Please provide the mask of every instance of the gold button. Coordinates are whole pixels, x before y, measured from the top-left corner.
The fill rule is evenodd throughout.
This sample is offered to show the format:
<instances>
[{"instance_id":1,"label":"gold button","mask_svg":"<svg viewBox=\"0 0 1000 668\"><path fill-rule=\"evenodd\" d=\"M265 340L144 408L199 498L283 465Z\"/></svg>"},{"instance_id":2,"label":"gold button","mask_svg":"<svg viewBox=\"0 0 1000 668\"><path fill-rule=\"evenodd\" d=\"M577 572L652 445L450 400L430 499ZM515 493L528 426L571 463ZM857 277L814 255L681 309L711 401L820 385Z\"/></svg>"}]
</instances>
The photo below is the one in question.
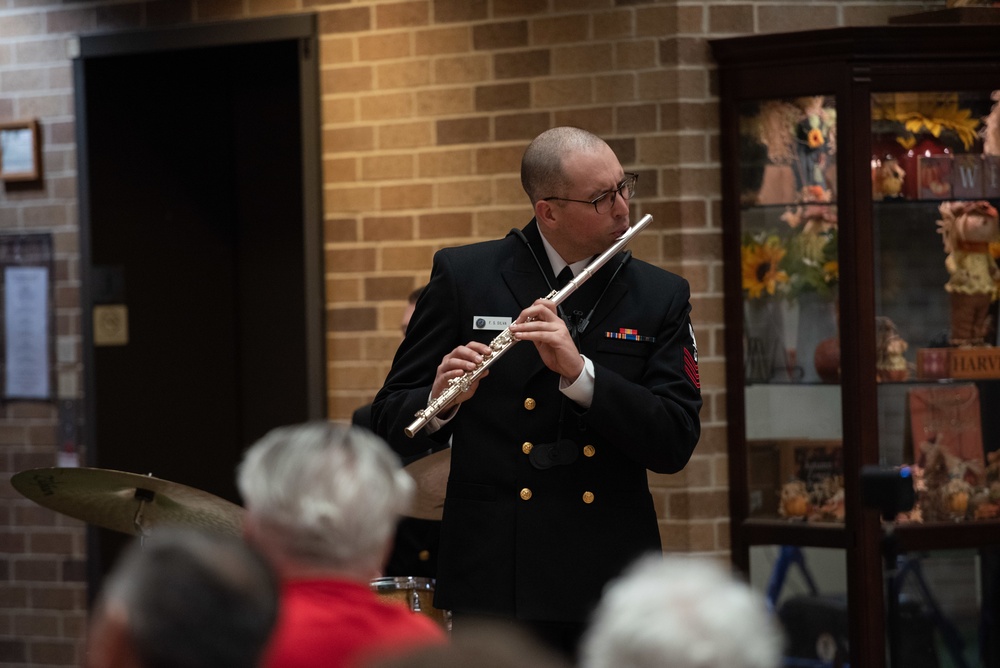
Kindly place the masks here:
<instances>
[{"instance_id":1,"label":"gold button","mask_svg":"<svg viewBox=\"0 0 1000 668\"><path fill-rule=\"evenodd\" d=\"M418 555L419 560L422 561L428 561L430 558L430 552L427 550L421 550Z\"/></svg>"},{"instance_id":2,"label":"gold button","mask_svg":"<svg viewBox=\"0 0 1000 668\"><path fill-rule=\"evenodd\" d=\"M524 404L524 408L530 411L536 407L536 402L533 398L529 398L525 399Z\"/></svg>"},{"instance_id":3,"label":"gold button","mask_svg":"<svg viewBox=\"0 0 1000 668\"><path fill-rule=\"evenodd\" d=\"M525 501L530 500L532 496L532 491L528 488L523 488L520 492L520 498Z\"/></svg>"},{"instance_id":4,"label":"gold button","mask_svg":"<svg viewBox=\"0 0 1000 668\"><path fill-rule=\"evenodd\" d=\"M596 449L591 445L586 445L583 449L584 456L588 457L592 457L596 454Z\"/></svg>"},{"instance_id":5,"label":"gold button","mask_svg":"<svg viewBox=\"0 0 1000 668\"><path fill-rule=\"evenodd\" d=\"M594 501L594 494L589 491L585 491L582 497L584 503L589 504Z\"/></svg>"},{"instance_id":6,"label":"gold button","mask_svg":"<svg viewBox=\"0 0 1000 668\"><path fill-rule=\"evenodd\" d=\"M533 444L530 442L525 441L522 445L522 450L524 454L530 454L533 448Z\"/></svg>"}]
</instances>

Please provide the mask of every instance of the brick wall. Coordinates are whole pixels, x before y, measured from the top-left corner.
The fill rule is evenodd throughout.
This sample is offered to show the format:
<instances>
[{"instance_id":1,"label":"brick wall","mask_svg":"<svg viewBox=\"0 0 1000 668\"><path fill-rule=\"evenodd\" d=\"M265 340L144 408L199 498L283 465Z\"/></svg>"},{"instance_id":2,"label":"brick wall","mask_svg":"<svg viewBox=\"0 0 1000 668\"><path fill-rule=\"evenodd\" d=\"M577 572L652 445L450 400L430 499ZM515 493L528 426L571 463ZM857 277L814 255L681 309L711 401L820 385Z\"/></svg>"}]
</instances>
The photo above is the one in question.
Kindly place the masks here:
<instances>
[{"instance_id":1,"label":"brick wall","mask_svg":"<svg viewBox=\"0 0 1000 668\"><path fill-rule=\"evenodd\" d=\"M730 35L885 23L889 16L941 8L945 2L794 0L401 0L198 0L114 1L0 0L0 120L38 118L43 132L45 185L0 189L0 234L51 232L55 247L56 371L59 398L79 398L81 392L79 282L72 80L66 39L80 33L311 11L319 15L322 34L323 153L330 418L343 420L374 395L389 366L407 293L426 280L435 248L497 237L526 222L530 212L517 175L522 148L539 131L558 124L581 125L610 140L626 169L641 173L634 215L654 214L654 227L630 245L635 255L686 276L691 281L705 402L703 439L689 467L678 476L651 476L665 544L670 550L723 554L728 548L726 450L717 126L708 39ZM6 481L10 474L31 467L56 465L56 406L42 403L9 403L0 412L0 666L71 666L80 663L85 622L84 533L80 523L44 510L19 496Z\"/></svg>"}]
</instances>

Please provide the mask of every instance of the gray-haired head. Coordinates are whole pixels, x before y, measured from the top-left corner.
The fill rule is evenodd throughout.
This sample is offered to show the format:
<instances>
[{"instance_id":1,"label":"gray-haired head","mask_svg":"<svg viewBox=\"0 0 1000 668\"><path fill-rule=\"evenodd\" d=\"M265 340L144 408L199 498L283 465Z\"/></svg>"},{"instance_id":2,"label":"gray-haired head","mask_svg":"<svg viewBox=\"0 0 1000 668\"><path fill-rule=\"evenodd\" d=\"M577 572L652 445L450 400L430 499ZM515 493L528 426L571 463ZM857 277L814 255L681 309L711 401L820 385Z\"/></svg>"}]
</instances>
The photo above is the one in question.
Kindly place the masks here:
<instances>
[{"instance_id":1,"label":"gray-haired head","mask_svg":"<svg viewBox=\"0 0 1000 668\"><path fill-rule=\"evenodd\" d=\"M563 126L550 129L537 136L528 146L523 155L521 165L521 178L522 186L532 204L541 199L561 192L570 185L564 173L562 161L566 155L576 152L595 151L607 145L605 141L591 132L571 126Z\"/></svg>"},{"instance_id":2,"label":"gray-haired head","mask_svg":"<svg viewBox=\"0 0 1000 668\"><path fill-rule=\"evenodd\" d=\"M402 469L398 458L383 440L367 430L318 421L273 429L249 448L237 469L237 484L247 511L245 521L257 528L252 532L267 539L266 553L277 551L282 560L302 568L331 571L363 577L379 569L399 516L408 508L414 491L414 482Z\"/></svg>"},{"instance_id":3,"label":"gray-haired head","mask_svg":"<svg viewBox=\"0 0 1000 668\"><path fill-rule=\"evenodd\" d=\"M656 554L639 560L606 590L581 644L581 668L778 668L784 640L780 629L761 596L717 563L707 558L687 557L666 557Z\"/></svg>"}]
</instances>

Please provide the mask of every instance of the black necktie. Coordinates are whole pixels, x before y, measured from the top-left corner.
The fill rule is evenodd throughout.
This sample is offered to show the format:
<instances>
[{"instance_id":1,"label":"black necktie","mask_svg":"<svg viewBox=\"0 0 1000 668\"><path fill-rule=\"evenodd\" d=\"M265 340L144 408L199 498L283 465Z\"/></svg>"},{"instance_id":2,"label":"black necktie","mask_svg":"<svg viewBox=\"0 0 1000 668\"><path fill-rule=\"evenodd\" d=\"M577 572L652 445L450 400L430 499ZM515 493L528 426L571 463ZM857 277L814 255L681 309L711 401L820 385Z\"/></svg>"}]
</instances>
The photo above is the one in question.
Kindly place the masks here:
<instances>
[{"instance_id":1,"label":"black necktie","mask_svg":"<svg viewBox=\"0 0 1000 668\"><path fill-rule=\"evenodd\" d=\"M556 282L557 282L557 287L561 289L563 287L570 282L574 276L573 272L568 265L558 274Z\"/></svg>"}]
</instances>

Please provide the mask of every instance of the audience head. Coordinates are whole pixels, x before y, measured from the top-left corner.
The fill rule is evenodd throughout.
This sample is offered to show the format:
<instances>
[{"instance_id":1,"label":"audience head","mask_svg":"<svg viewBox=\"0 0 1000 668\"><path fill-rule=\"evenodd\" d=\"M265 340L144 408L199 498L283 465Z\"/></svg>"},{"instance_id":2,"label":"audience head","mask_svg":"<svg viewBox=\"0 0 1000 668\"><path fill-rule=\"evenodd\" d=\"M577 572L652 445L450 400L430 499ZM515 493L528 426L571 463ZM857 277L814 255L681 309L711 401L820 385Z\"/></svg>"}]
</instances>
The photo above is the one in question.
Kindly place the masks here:
<instances>
[{"instance_id":1,"label":"audience head","mask_svg":"<svg viewBox=\"0 0 1000 668\"><path fill-rule=\"evenodd\" d=\"M244 529L248 539L270 559L282 576L331 574L366 582L379 571L400 515L408 508L415 487L412 480L402 469L398 458L381 439L365 429L318 421L273 429L248 449L237 469L237 484L245 505Z\"/></svg>"},{"instance_id":2,"label":"audience head","mask_svg":"<svg viewBox=\"0 0 1000 668\"><path fill-rule=\"evenodd\" d=\"M95 607L89 631L86 667L91 668L256 668L275 622L278 605L278 587L276 578L263 558L238 538L181 529L163 529L131 544L123 553L104 582Z\"/></svg>"},{"instance_id":3,"label":"audience head","mask_svg":"<svg viewBox=\"0 0 1000 668\"><path fill-rule=\"evenodd\" d=\"M780 665L784 637L761 597L719 564L707 558L683 557L662 557L657 554L642 558L617 580L608 586L581 644L581 668L776 668Z\"/></svg>"}]
</instances>

